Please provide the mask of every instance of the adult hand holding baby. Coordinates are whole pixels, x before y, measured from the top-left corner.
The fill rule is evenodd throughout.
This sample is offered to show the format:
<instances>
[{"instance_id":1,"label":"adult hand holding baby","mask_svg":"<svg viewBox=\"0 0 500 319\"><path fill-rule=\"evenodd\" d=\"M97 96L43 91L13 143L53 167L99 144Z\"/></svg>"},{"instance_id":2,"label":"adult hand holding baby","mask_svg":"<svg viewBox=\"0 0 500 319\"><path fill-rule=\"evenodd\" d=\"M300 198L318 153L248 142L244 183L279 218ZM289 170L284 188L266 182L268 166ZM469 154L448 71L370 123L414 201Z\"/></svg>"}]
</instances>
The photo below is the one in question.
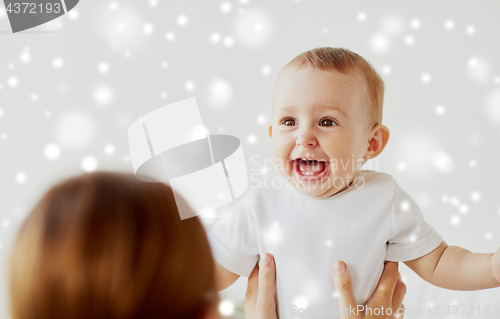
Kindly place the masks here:
<instances>
[{"instance_id":1,"label":"adult hand holding baby","mask_svg":"<svg viewBox=\"0 0 500 319\"><path fill-rule=\"evenodd\" d=\"M346 264L342 261L338 261L334 266L333 275L334 286L338 294L340 313L342 319L381 318L385 318L389 319L396 318L402 318L404 313L404 306L402 303L406 291L406 287L402 280L398 271L398 263L392 262L387 262L377 287L371 299L363 306L358 306L354 297L350 273Z\"/></svg>"},{"instance_id":2,"label":"adult hand holding baby","mask_svg":"<svg viewBox=\"0 0 500 319\"><path fill-rule=\"evenodd\" d=\"M398 270L398 264L394 262L387 262L378 285L371 299L364 305L363 310L358 312L358 306L354 297L350 272L344 262L340 261L334 265L333 272L333 283L338 295L340 314L340 318L345 319L354 319L385 318L389 319L398 318L403 318L404 308L402 304L403 299L406 292L406 287L400 278ZM255 266L248 280L248 285L245 300L245 310L246 318L253 319L272 319L277 318L276 299L274 292L274 285L276 277L276 270L273 255L265 253L259 264ZM367 308L372 308L372 312L366 311ZM355 311L349 311L349 309L355 309ZM383 309L383 314L379 311Z\"/></svg>"},{"instance_id":3,"label":"adult hand holding baby","mask_svg":"<svg viewBox=\"0 0 500 319\"><path fill-rule=\"evenodd\" d=\"M276 269L274 259L271 254L265 253L262 257L260 263L255 266L248 280L248 284L245 299L245 314L247 319L277 319L276 298L273 290L276 277Z\"/></svg>"}]
</instances>

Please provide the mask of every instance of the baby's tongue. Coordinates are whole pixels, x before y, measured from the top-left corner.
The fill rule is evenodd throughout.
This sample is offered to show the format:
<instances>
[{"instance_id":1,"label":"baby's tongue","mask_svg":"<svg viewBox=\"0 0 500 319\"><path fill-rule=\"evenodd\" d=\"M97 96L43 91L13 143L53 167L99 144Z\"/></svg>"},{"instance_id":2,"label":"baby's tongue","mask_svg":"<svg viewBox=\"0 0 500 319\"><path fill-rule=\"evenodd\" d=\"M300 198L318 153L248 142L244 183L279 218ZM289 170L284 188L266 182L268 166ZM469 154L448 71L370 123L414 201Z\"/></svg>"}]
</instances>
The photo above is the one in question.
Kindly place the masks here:
<instances>
[{"instance_id":1,"label":"baby's tongue","mask_svg":"<svg viewBox=\"0 0 500 319\"><path fill-rule=\"evenodd\" d=\"M325 162L311 161L301 161L300 166L300 170L303 172L320 172L324 170L325 168Z\"/></svg>"}]
</instances>

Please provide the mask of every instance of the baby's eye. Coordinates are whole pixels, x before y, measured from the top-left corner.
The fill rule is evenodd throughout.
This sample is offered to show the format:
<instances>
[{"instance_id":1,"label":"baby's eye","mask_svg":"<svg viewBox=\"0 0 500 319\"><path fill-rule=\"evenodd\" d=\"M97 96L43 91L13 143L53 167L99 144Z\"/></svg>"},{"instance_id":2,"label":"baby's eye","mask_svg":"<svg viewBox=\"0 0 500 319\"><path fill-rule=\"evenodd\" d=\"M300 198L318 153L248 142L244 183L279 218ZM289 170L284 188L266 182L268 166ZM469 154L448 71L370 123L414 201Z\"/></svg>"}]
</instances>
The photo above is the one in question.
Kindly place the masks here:
<instances>
[{"instance_id":1,"label":"baby's eye","mask_svg":"<svg viewBox=\"0 0 500 319\"><path fill-rule=\"evenodd\" d=\"M281 123L282 124L284 124L286 126L293 126L295 125L289 124L286 123L296 123L294 119L288 118L287 119L283 119Z\"/></svg>"},{"instance_id":2,"label":"baby's eye","mask_svg":"<svg viewBox=\"0 0 500 319\"><path fill-rule=\"evenodd\" d=\"M326 118L322 120L321 119L320 125L325 126L333 126L338 124L336 123L331 119Z\"/></svg>"}]
</instances>

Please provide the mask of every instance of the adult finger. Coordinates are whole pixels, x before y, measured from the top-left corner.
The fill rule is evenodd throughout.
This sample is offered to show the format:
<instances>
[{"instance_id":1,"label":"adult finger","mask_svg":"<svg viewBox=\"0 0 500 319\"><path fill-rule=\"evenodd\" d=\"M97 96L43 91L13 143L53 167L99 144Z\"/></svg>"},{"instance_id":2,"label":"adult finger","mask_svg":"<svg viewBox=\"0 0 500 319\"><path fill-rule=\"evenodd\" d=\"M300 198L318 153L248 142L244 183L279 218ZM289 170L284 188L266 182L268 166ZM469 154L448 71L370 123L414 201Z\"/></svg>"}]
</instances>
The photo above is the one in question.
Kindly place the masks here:
<instances>
[{"instance_id":1,"label":"adult finger","mask_svg":"<svg viewBox=\"0 0 500 319\"><path fill-rule=\"evenodd\" d=\"M402 305L403 300L406 293L406 286L402 280L401 275L399 275L395 288L393 296L392 305L394 310L399 309Z\"/></svg>"},{"instance_id":2,"label":"adult finger","mask_svg":"<svg viewBox=\"0 0 500 319\"><path fill-rule=\"evenodd\" d=\"M260 319L265 318L262 314L260 309L257 304L259 289L259 267L257 263L248 279L248 283L245 298L245 313L247 318L252 319Z\"/></svg>"},{"instance_id":3,"label":"adult finger","mask_svg":"<svg viewBox=\"0 0 500 319\"><path fill-rule=\"evenodd\" d=\"M349 309L352 307L357 307L357 305L353 292L351 275L347 266L343 261L338 261L334 264L333 271L333 281L339 302L339 307L343 312L343 309Z\"/></svg>"},{"instance_id":4,"label":"adult finger","mask_svg":"<svg viewBox=\"0 0 500 319\"><path fill-rule=\"evenodd\" d=\"M378 298L378 300L383 300L392 305L392 301L396 284L398 280L399 274L398 267L398 263L392 262L386 262L384 268L383 272L373 296Z\"/></svg>"},{"instance_id":5,"label":"adult finger","mask_svg":"<svg viewBox=\"0 0 500 319\"><path fill-rule=\"evenodd\" d=\"M259 267L257 263L248 279L248 281L246 293L245 297L246 303L251 302L256 303L258 293L259 283Z\"/></svg>"},{"instance_id":6,"label":"adult finger","mask_svg":"<svg viewBox=\"0 0 500 319\"><path fill-rule=\"evenodd\" d=\"M274 295L273 291L276 277L276 272L274 259L272 255L268 253L264 253L261 257L259 264L259 269L258 284L259 288L258 299L258 305L263 308L275 306Z\"/></svg>"}]
</instances>

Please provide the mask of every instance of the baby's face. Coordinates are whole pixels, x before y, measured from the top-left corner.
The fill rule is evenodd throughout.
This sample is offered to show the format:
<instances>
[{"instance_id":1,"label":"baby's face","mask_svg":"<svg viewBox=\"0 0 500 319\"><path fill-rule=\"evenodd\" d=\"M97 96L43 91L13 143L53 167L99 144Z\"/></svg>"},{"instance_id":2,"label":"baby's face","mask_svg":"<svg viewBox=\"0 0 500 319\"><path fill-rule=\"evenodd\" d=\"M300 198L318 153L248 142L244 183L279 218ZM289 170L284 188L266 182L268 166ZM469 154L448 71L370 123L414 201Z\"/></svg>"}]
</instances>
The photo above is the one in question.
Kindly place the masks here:
<instances>
[{"instance_id":1,"label":"baby's face","mask_svg":"<svg viewBox=\"0 0 500 319\"><path fill-rule=\"evenodd\" d=\"M355 73L345 74L335 71L320 70L308 66L299 70L295 67L288 67L282 71L275 88L273 121L269 128L269 133L272 139L274 160L277 168L283 176L303 194L318 199L331 196L348 187L353 180L367 152L370 130L368 118L368 110L365 81ZM301 159L318 160L309 164Z\"/></svg>"}]
</instances>

